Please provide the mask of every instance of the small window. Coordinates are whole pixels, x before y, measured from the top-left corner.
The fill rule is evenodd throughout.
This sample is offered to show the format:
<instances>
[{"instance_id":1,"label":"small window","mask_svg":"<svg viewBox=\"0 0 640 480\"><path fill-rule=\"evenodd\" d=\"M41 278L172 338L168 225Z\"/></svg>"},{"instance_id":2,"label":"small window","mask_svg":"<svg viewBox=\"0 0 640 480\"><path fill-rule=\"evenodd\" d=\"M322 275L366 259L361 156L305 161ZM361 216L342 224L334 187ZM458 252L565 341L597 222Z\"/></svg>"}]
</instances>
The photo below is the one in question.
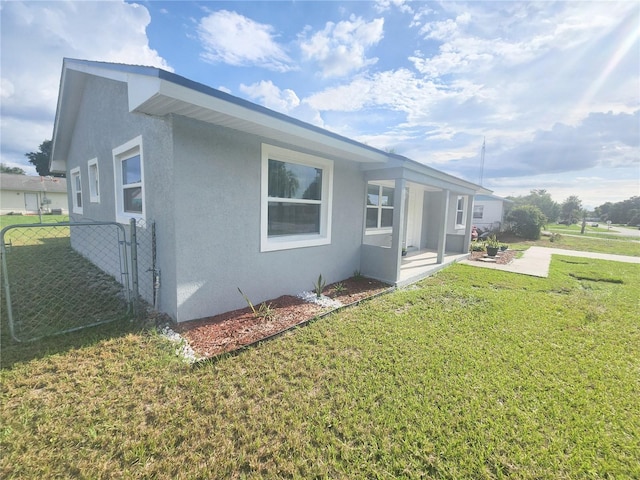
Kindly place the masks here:
<instances>
[{"instance_id":1,"label":"small window","mask_svg":"<svg viewBox=\"0 0 640 480\"><path fill-rule=\"evenodd\" d=\"M482 205L474 205L473 218L474 219L483 219L483 212L484 206Z\"/></svg>"},{"instance_id":2,"label":"small window","mask_svg":"<svg viewBox=\"0 0 640 480\"><path fill-rule=\"evenodd\" d=\"M100 199L99 192L100 192L99 185L99 175L97 158L88 161L88 172L89 188L90 202L95 203L99 203Z\"/></svg>"},{"instance_id":3,"label":"small window","mask_svg":"<svg viewBox=\"0 0 640 480\"><path fill-rule=\"evenodd\" d=\"M463 196L457 196L456 217L456 227L464 227L465 219L465 200Z\"/></svg>"},{"instance_id":4,"label":"small window","mask_svg":"<svg viewBox=\"0 0 640 480\"><path fill-rule=\"evenodd\" d=\"M375 229L391 229L393 222L394 196L394 188L375 184L369 183L367 187L366 229L370 230Z\"/></svg>"},{"instance_id":5,"label":"small window","mask_svg":"<svg viewBox=\"0 0 640 480\"><path fill-rule=\"evenodd\" d=\"M132 218L141 219L145 219L143 153L141 137L140 136L113 150L114 166L116 205L116 217L119 222L126 223Z\"/></svg>"},{"instance_id":6,"label":"small window","mask_svg":"<svg viewBox=\"0 0 640 480\"><path fill-rule=\"evenodd\" d=\"M76 167L70 171L71 177L72 203L73 203L72 210L74 213L83 214L82 189L82 185L80 167Z\"/></svg>"},{"instance_id":7,"label":"small window","mask_svg":"<svg viewBox=\"0 0 640 480\"><path fill-rule=\"evenodd\" d=\"M262 207L261 230L261 251L268 251L329 244L331 239L330 235L333 162L318 157L264 144L262 150Z\"/></svg>"}]
</instances>

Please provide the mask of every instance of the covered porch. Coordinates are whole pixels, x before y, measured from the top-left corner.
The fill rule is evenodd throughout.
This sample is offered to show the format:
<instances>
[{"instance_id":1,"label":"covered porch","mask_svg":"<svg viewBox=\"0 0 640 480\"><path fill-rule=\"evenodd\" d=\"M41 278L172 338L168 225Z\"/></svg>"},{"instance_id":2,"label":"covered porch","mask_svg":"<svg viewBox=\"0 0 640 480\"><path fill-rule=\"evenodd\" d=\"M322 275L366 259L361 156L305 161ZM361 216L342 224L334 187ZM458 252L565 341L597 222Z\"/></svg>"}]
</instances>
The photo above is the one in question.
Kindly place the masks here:
<instances>
[{"instance_id":1,"label":"covered porch","mask_svg":"<svg viewBox=\"0 0 640 480\"><path fill-rule=\"evenodd\" d=\"M445 254L443 261L439 263L438 258L437 251L431 250L417 250L419 251L409 252L406 256L402 257L400 269L400 275L395 284L399 287L404 286L418 281L432 275L443 268L457 262L467 259L470 255L467 253L449 253Z\"/></svg>"},{"instance_id":2,"label":"covered porch","mask_svg":"<svg viewBox=\"0 0 640 480\"><path fill-rule=\"evenodd\" d=\"M364 172L367 183L365 222L361 253L361 273L367 276L400 286L409 284L428 276L450 264L467 258L471 234L474 195L486 191L481 187L415 162L403 160L398 165L385 168L373 168Z\"/></svg>"}]
</instances>

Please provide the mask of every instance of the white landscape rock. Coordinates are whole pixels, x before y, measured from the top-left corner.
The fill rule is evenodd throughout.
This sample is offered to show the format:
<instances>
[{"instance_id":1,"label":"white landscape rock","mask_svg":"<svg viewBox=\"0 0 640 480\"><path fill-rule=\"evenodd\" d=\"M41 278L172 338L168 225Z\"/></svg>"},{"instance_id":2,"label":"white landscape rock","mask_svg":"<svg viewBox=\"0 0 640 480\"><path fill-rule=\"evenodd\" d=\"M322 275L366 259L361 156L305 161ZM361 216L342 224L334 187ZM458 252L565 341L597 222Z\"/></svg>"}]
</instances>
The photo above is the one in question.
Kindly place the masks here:
<instances>
[{"instance_id":1,"label":"white landscape rock","mask_svg":"<svg viewBox=\"0 0 640 480\"><path fill-rule=\"evenodd\" d=\"M187 363L192 364L200 360L196 353L189 344L186 339L176 332L172 330L169 326L164 326L159 333L173 343L177 345L176 354L180 357L184 359Z\"/></svg>"},{"instance_id":2,"label":"white landscape rock","mask_svg":"<svg viewBox=\"0 0 640 480\"><path fill-rule=\"evenodd\" d=\"M304 291L296 295L299 298L310 303L314 303L318 305L323 307L334 308L338 308L344 305L340 302L332 299L323 295L318 298L315 292Z\"/></svg>"}]
</instances>

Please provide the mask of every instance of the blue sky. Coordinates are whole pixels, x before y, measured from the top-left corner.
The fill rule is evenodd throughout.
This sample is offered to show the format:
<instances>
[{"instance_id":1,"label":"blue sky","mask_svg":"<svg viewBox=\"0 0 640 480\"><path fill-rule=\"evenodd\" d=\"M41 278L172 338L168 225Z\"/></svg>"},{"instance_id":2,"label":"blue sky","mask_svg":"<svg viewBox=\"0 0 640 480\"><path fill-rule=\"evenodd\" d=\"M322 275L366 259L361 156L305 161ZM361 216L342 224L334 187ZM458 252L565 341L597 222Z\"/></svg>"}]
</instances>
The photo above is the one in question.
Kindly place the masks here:
<instances>
[{"instance_id":1,"label":"blue sky","mask_svg":"<svg viewBox=\"0 0 640 480\"><path fill-rule=\"evenodd\" d=\"M532 189L545 188L557 202L577 194L588 208L640 194L640 4L636 2L407 2L400 0L360 1L228 2L170 1L114 2L1 2L1 158L3 163L22 167L35 174L23 156L52 135L62 57L67 57L157 66L379 148L387 149L475 182L480 182L481 147L486 137L483 185L502 195L525 195Z\"/></svg>"}]
</instances>

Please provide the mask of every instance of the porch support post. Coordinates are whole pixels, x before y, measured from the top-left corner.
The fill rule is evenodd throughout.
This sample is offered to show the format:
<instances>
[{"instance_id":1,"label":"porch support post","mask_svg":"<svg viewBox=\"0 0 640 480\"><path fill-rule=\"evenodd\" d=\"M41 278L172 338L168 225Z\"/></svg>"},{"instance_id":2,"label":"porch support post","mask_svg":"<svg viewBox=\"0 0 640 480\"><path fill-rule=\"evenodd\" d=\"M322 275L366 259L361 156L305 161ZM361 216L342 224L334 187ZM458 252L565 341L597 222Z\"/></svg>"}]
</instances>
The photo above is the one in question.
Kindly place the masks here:
<instances>
[{"instance_id":1,"label":"porch support post","mask_svg":"<svg viewBox=\"0 0 640 480\"><path fill-rule=\"evenodd\" d=\"M406 213L406 180L398 177L395 181L394 200L392 239L391 250L395 258L396 270L395 277L397 281L400 277L400 274L402 258L402 244L404 229L404 225Z\"/></svg>"},{"instance_id":2,"label":"porch support post","mask_svg":"<svg viewBox=\"0 0 640 480\"><path fill-rule=\"evenodd\" d=\"M449 215L450 191L446 188L442 193L442 200L441 215L438 233L437 256L436 264L442 264L444 260L446 248L446 235L447 231L446 226Z\"/></svg>"},{"instance_id":3,"label":"porch support post","mask_svg":"<svg viewBox=\"0 0 640 480\"><path fill-rule=\"evenodd\" d=\"M469 252L470 245L471 241L471 229L473 221L474 202L475 196L470 194L468 197L468 203L466 220L465 225L465 239L463 247L463 251L460 253L465 253Z\"/></svg>"}]
</instances>

